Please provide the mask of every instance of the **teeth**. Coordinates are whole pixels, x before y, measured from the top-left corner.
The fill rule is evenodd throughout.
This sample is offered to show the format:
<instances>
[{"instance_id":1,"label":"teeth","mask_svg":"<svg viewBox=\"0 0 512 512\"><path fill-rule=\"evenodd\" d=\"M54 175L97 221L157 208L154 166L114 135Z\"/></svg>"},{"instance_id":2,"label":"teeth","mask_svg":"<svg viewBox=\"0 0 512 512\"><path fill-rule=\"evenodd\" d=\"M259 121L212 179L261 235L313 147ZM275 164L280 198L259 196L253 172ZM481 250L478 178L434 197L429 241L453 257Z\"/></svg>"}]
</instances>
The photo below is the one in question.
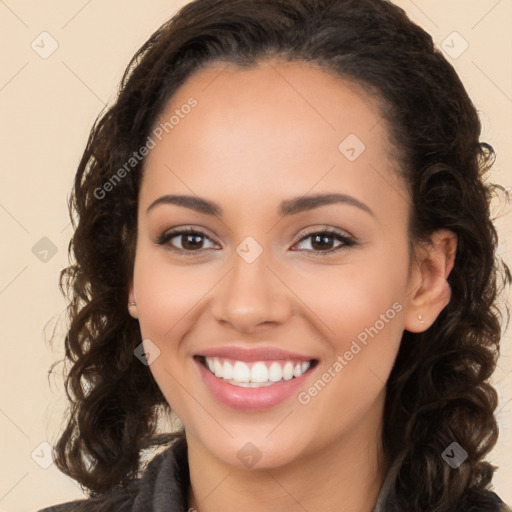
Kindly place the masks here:
<instances>
[{"instance_id":1,"label":"teeth","mask_svg":"<svg viewBox=\"0 0 512 512\"><path fill-rule=\"evenodd\" d=\"M231 384L241 387L250 388L255 388L264 387L274 384L270 382L262 383L251 383L253 382L245 383L240 383L233 380L232 380L227 381Z\"/></svg>"},{"instance_id":2,"label":"teeth","mask_svg":"<svg viewBox=\"0 0 512 512\"><path fill-rule=\"evenodd\" d=\"M260 387L269 385L283 380L286 381L299 377L310 368L311 362L294 363L287 361L283 364L274 360L268 367L266 363L262 361L254 362L251 367L246 363L242 361L236 361L232 362L215 357L205 357L206 364L210 371L217 377L230 382L232 384L244 387Z\"/></svg>"},{"instance_id":3,"label":"teeth","mask_svg":"<svg viewBox=\"0 0 512 512\"><path fill-rule=\"evenodd\" d=\"M214 359L214 365L213 363L214 369L214 373L216 377L222 377L223 373L223 367L219 360L218 359Z\"/></svg>"},{"instance_id":4,"label":"teeth","mask_svg":"<svg viewBox=\"0 0 512 512\"><path fill-rule=\"evenodd\" d=\"M247 383L250 379L250 370L248 366L244 363L240 361L236 361L233 368L233 375L232 379L238 382ZM217 376L222 378L222 375Z\"/></svg>"},{"instance_id":5,"label":"teeth","mask_svg":"<svg viewBox=\"0 0 512 512\"><path fill-rule=\"evenodd\" d=\"M270 366L268 371L269 375L269 380L272 382L277 382L281 380L282 380L282 369L280 364L276 362L273 362Z\"/></svg>"},{"instance_id":6,"label":"teeth","mask_svg":"<svg viewBox=\"0 0 512 512\"><path fill-rule=\"evenodd\" d=\"M268 381L269 373L266 366L263 362L256 362L252 367L250 373L250 378L251 382L256 383L263 383Z\"/></svg>"},{"instance_id":7,"label":"teeth","mask_svg":"<svg viewBox=\"0 0 512 512\"><path fill-rule=\"evenodd\" d=\"M230 362L226 361L225 361L223 365L223 373L222 377L227 380L233 379L234 371L233 366Z\"/></svg>"},{"instance_id":8,"label":"teeth","mask_svg":"<svg viewBox=\"0 0 512 512\"><path fill-rule=\"evenodd\" d=\"M293 365L291 362L287 362L284 367L283 370L283 379L287 380L291 380L293 377L293 369L294 371Z\"/></svg>"}]
</instances>

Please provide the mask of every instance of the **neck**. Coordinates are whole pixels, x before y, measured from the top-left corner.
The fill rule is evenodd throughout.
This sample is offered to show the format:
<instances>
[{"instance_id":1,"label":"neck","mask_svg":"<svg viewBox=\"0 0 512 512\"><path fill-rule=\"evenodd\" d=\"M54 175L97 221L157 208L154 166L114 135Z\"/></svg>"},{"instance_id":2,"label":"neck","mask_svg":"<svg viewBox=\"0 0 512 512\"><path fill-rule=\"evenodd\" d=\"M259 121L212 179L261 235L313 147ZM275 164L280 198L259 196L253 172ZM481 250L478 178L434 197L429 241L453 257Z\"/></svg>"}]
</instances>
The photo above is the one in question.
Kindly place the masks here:
<instances>
[{"instance_id":1,"label":"neck","mask_svg":"<svg viewBox=\"0 0 512 512\"><path fill-rule=\"evenodd\" d=\"M346 432L321 448L306 456L301 456L282 466L265 469L249 469L229 466L211 455L197 438L187 436L191 486L189 490L189 511L194 512L223 512L230 508L252 512L264 510L268 512L319 510L326 512L372 512L389 467L389 461L384 460L380 440L382 421L382 402L368 413L350 432ZM225 504L234 504L228 508Z\"/></svg>"}]
</instances>

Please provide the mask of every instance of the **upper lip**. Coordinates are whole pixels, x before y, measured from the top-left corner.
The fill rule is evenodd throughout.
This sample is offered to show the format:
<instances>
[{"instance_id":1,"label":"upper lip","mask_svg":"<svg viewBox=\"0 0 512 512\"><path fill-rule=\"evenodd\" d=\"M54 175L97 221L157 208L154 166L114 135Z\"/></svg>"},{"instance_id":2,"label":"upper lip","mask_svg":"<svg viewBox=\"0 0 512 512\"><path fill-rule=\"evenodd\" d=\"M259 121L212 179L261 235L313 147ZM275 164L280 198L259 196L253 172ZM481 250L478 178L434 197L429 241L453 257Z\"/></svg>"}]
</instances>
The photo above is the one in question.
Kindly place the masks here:
<instances>
[{"instance_id":1,"label":"upper lip","mask_svg":"<svg viewBox=\"0 0 512 512\"><path fill-rule=\"evenodd\" d=\"M218 357L249 362L271 360L286 360L290 359L302 361L310 361L316 358L313 357L272 347L247 348L238 346L222 346L220 347L215 347L203 350L196 355L200 356L209 357Z\"/></svg>"}]
</instances>

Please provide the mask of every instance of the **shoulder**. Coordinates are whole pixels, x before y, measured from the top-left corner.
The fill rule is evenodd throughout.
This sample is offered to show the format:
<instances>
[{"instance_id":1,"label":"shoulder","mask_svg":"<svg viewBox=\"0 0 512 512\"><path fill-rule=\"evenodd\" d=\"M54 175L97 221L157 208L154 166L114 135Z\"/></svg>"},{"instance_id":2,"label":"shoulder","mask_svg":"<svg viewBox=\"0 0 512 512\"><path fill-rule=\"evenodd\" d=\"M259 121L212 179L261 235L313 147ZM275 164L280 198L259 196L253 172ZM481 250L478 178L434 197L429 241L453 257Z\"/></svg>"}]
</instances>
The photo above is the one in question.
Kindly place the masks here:
<instances>
[{"instance_id":1,"label":"shoulder","mask_svg":"<svg viewBox=\"0 0 512 512\"><path fill-rule=\"evenodd\" d=\"M466 492L461 500L457 504L457 510L472 512L512 512L512 509L506 504L502 500L497 493L489 489L476 491L470 490Z\"/></svg>"},{"instance_id":2,"label":"shoulder","mask_svg":"<svg viewBox=\"0 0 512 512\"><path fill-rule=\"evenodd\" d=\"M58 504L40 510L37 512L110 512L114 510L118 512L150 512L157 503L166 509L178 512L186 509L189 478L186 441L184 437L177 439L164 451L154 457L148 464L141 478L134 479L125 486L94 497Z\"/></svg>"},{"instance_id":3,"label":"shoulder","mask_svg":"<svg viewBox=\"0 0 512 512\"><path fill-rule=\"evenodd\" d=\"M83 503L83 501L73 501L75 502L70 502L52 506L42 509L41 509L37 512L70 512L76 510L78 504Z\"/></svg>"},{"instance_id":4,"label":"shoulder","mask_svg":"<svg viewBox=\"0 0 512 512\"><path fill-rule=\"evenodd\" d=\"M106 512L113 509L117 512L131 512L133 503L138 493L138 488L140 487L139 480L132 480L129 485L119 490L113 490L97 496L72 501L55 505L40 510L37 512Z\"/></svg>"},{"instance_id":5,"label":"shoulder","mask_svg":"<svg viewBox=\"0 0 512 512\"><path fill-rule=\"evenodd\" d=\"M490 492L492 497L495 501L497 503L500 505L500 512L512 512L512 508L510 507L502 501L500 497L494 492Z\"/></svg>"}]
</instances>

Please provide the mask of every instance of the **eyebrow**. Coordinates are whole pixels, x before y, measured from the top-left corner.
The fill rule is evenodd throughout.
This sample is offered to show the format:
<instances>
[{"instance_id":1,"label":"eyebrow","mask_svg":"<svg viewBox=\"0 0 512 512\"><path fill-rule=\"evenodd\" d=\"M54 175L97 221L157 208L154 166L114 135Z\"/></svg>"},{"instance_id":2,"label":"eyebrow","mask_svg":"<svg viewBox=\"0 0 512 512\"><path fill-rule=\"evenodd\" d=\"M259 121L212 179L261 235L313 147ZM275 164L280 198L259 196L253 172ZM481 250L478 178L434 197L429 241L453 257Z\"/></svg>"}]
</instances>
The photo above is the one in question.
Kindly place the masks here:
<instances>
[{"instance_id":1,"label":"eyebrow","mask_svg":"<svg viewBox=\"0 0 512 512\"><path fill-rule=\"evenodd\" d=\"M358 208L366 212L375 217L374 212L364 203L349 195L336 193L330 194L320 194L298 197L282 201L279 206L278 213L281 217L293 215L324 206L338 203L350 205ZM155 200L147 209L147 213L159 204L171 204L187 208L197 212L209 215L222 216L224 212L218 203L195 196L179 195L164 195Z\"/></svg>"}]
</instances>

